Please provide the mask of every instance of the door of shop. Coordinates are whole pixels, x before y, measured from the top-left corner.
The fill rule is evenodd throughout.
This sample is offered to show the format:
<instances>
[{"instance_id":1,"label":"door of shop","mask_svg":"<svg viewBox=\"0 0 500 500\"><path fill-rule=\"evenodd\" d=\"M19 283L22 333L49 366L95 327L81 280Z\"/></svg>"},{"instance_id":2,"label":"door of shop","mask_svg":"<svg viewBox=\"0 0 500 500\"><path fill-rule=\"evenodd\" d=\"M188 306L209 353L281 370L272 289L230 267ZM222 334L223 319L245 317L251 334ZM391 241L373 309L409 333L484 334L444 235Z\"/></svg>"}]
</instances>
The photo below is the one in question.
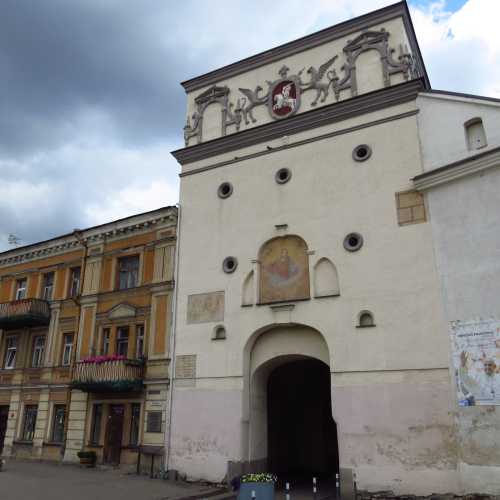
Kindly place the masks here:
<instances>
[{"instance_id":1,"label":"door of shop","mask_svg":"<svg viewBox=\"0 0 500 500\"><path fill-rule=\"evenodd\" d=\"M9 410L9 406L0 406L0 455L2 454L4 445L4 441L7 428L8 414Z\"/></svg>"},{"instance_id":2,"label":"door of shop","mask_svg":"<svg viewBox=\"0 0 500 500\"><path fill-rule=\"evenodd\" d=\"M120 458L122 441L124 412L124 405L110 405L109 413L107 421L105 437L104 456L104 462L110 464L116 465L120 463Z\"/></svg>"}]
</instances>

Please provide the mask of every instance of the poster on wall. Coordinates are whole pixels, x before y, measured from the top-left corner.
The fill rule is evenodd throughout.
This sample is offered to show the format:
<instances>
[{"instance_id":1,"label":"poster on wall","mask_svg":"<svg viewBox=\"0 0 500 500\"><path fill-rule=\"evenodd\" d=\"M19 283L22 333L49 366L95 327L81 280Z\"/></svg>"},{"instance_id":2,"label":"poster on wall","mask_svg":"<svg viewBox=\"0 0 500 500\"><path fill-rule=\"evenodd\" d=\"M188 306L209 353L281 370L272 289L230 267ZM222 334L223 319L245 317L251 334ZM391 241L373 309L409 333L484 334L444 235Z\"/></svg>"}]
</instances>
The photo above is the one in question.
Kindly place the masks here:
<instances>
[{"instance_id":1,"label":"poster on wall","mask_svg":"<svg viewBox=\"0 0 500 500\"><path fill-rule=\"evenodd\" d=\"M472 321L455 321L451 323L452 333L453 360L457 390L458 401L460 406L490 405L500 405L500 321L495 319L481 320Z\"/></svg>"}]
</instances>

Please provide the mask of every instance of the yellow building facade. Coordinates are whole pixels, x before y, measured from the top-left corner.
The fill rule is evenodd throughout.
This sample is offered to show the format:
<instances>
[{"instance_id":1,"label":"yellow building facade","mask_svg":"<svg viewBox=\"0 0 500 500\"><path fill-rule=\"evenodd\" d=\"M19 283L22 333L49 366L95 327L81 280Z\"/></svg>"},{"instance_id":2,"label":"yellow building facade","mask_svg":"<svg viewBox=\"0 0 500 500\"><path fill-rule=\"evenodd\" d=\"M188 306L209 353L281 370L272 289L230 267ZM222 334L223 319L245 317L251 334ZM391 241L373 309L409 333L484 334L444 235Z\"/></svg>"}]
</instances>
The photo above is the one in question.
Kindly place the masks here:
<instances>
[{"instance_id":1,"label":"yellow building facade","mask_svg":"<svg viewBox=\"0 0 500 500\"><path fill-rule=\"evenodd\" d=\"M168 375L173 294L177 215L176 207L167 207L84 230L78 230L57 238L0 253L0 454L6 457L77 461L80 451L94 451L98 463L117 464L134 467L141 454L163 453L167 423Z\"/></svg>"}]
</instances>

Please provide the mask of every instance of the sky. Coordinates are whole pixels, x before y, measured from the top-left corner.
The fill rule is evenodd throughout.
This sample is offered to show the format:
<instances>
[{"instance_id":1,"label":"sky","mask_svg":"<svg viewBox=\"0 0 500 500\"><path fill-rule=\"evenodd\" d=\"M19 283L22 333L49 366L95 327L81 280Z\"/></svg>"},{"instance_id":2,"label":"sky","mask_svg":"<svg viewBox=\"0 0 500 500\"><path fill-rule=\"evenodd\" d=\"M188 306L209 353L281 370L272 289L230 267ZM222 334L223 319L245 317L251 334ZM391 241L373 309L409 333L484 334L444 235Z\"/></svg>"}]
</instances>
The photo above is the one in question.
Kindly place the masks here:
<instances>
[{"instance_id":1,"label":"sky","mask_svg":"<svg viewBox=\"0 0 500 500\"><path fill-rule=\"evenodd\" d=\"M170 152L183 146L182 129L185 122L185 94L179 82L394 2L390 0L275 0L270 10L268 1L210 0L126 0L3 0L0 20L0 251L9 249L8 234L14 234L25 244L178 202L178 166ZM500 0L413 0L409 4L415 29L433 88L500 97L500 32L496 23L500 16Z\"/></svg>"}]
</instances>

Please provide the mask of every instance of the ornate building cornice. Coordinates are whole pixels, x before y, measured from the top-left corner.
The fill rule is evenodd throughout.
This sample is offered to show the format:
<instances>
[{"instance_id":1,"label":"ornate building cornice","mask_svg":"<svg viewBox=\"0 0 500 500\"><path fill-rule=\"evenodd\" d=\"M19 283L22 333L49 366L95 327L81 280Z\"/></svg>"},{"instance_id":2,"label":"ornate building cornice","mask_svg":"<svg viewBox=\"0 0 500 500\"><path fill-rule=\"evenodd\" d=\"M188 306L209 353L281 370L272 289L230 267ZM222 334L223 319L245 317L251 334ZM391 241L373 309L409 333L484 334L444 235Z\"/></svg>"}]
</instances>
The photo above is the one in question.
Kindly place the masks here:
<instances>
[{"instance_id":1,"label":"ornate building cornice","mask_svg":"<svg viewBox=\"0 0 500 500\"><path fill-rule=\"evenodd\" d=\"M357 116L393 106L416 99L418 93L425 89L425 81L420 78L358 96L291 116L285 120L278 120L192 146L174 151L171 153L181 165L187 164L204 159L285 136L290 136L311 129L348 119Z\"/></svg>"},{"instance_id":2,"label":"ornate building cornice","mask_svg":"<svg viewBox=\"0 0 500 500\"><path fill-rule=\"evenodd\" d=\"M83 246L78 239L89 246L96 245L102 242L134 235L143 232L165 225L175 225L177 220L177 207L165 207L165 208L115 221L101 225L78 231L48 240L0 253L0 268L24 263L77 250ZM75 234L79 233L79 239Z\"/></svg>"},{"instance_id":3,"label":"ornate building cornice","mask_svg":"<svg viewBox=\"0 0 500 500\"><path fill-rule=\"evenodd\" d=\"M500 146L472 156L467 157L463 159L438 168L430 170L411 179L415 188L420 191L424 191L441 185L470 175L478 173L491 168L496 168L500 167Z\"/></svg>"}]
</instances>

